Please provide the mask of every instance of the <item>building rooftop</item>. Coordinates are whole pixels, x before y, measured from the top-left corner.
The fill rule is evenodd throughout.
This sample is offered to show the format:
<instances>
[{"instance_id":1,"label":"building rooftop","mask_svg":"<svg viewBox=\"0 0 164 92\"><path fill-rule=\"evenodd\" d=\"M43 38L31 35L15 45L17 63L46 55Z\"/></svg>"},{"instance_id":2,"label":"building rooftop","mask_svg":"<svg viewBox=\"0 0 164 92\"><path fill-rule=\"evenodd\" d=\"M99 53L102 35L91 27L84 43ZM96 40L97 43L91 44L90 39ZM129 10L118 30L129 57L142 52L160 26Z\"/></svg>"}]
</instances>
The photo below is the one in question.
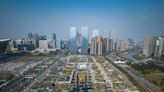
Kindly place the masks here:
<instances>
[{"instance_id":1,"label":"building rooftop","mask_svg":"<svg viewBox=\"0 0 164 92\"><path fill-rule=\"evenodd\" d=\"M7 41L11 40L9 39L0 39L0 42Z\"/></svg>"}]
</instances>

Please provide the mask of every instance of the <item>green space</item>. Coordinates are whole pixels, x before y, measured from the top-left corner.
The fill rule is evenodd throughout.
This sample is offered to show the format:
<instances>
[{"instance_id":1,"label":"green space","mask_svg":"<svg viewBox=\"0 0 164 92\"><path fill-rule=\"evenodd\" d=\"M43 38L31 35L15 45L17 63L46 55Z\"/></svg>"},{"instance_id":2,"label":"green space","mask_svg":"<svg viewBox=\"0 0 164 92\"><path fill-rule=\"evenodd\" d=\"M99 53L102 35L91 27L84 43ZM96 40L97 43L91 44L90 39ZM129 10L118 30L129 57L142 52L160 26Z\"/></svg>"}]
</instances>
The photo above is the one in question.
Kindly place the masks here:
<instances>
[{"instance_id":1,"label":"green space","mask_svg":"<svg viewBox=\"0 0 164 92\"><path fill-rule=\"evenodd\" d=\"M136 86L140 92L145 92L145 91L141 85L139 84L138 83L138 82L125 71L119 66L111 62L113 61L111 60L110 59L105 57L109 62L121 72L128 78L128 80L132 82L132 84Z\"/></svg>"},{"instance_id":2,"label":"green space","mask_svg":"<svg viewBox=\"0 0 164 92\"><path fill-rule=\"evenodd\" d=\"M154 84L160 86L158 87L164 88L164 73L152 73L148 74L145 74L145 78L149 80L154 83Z\"/></svg>"},{"instance_id":3,"label":"green space","mask_svg":"<svg viewBox=\"0 0 164 92\"><path fill-rule=\"evenodd\" d=\"M69 89L69 84L58 84L60 85L55 85L53 88L53 92L67 92Z\"/></svg>"},{"instance_id":4,"label":"green space","mask_svg":"<svg viewBox=\"0 0 164 92\"><path fill-rule=\"evenodd\" d=\"M106 92L106 90L104 89L106 89L104 84L94 84L93 87L93 92ZM111 92L113 92L112 90Z\"/></svg>"},{"instance_id":5,"label":"green space","mask_svg":"<svg viewBox=\"0 0 164 92\"><path fill-rule=\"evenodd\" d=\"M164 67L157 65L153 63L149 63L145 64L146 63L142 63L140 64L132 64L131 67L136 70L143 74L147 74L151 73L160 72L164 73Z\"/></svg>"},{"instance_id":6,"label":"green space","mask_svg":"<svg viewBox=\"0 0 164 92\"><path fill-rule=\"evenodd\" d=\"M27 56L23 56L17 59L16 61L41 61L42 60L44 56L42 55L25 55Z\"/></svg>"},{"instance_id":7,"label":"green space","mask_svg":"<svg viewBox=\"0 0 164 92\"><path fill-rule=\"evenodd\" d=\"M0 72L0 80L9 80L15 77L14 76L10 71L2 71L4 72Z\"/></svg>"},{"instance_id":8,"label":"green space","mask_svg":"<svg viewBox=\"0 0 164 92\"><path fill-rule=\"evenodd\" d=\"M163 89L164 89L164 67L157 65L153 63L149 63L145 64L144 63L140 64L132 64L131 67L136 70L141 74L143 74L144 77L151 82L160 87Z\"/></svg>"},{"instance_id":9,"label":"green space","mask_svg":"<svg viewBox=\"0 0 164 92\"><path fill-rule=\"evenodd\" d=\"M144 57L140 54L136 53L133 55L131 56L136 59L140 60Z\"/></svg>"}]
</instances>

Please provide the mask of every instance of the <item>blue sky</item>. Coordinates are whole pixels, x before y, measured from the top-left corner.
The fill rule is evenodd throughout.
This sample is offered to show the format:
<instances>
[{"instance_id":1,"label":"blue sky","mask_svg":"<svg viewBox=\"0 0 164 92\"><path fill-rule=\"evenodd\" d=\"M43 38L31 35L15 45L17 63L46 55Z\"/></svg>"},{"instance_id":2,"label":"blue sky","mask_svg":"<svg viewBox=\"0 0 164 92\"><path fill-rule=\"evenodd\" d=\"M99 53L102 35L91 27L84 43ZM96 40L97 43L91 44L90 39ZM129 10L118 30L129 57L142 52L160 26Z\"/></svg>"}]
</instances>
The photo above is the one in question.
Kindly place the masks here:
<instances>
[{"instance_id":1,"label":"blue sky","mask_svg":"<svg viewBox=\"0 0 164 92\"><path fill-rule=\"evenodd\" d=\"M1 0L0 3L0 38L15 38L24 37L30 32L51 36L52 33L56 33L58 38L63 39L69 39L69 26L75 26L79 27L84 26L88 26L90 32L93 29L100 29L100 31L113 31L116 37L121 38L138 38L142 37L147 34L154 35L164 35L164 0Z\"/></svg>"}]
</instances>

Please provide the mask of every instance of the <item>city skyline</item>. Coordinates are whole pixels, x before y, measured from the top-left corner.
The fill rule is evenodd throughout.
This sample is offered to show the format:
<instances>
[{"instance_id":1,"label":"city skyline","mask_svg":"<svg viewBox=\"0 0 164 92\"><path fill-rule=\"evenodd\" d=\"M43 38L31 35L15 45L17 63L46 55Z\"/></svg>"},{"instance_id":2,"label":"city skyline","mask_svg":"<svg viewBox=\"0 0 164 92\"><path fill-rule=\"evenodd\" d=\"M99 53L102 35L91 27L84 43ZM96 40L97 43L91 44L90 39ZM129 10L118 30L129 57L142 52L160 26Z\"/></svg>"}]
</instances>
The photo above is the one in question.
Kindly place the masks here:
<instances>
[{"instance_id":1,"label":"city skyline","mask_svg":"<svg viewBox=\"0 0 164 92\"><path fill-rule=\"evenodd\" d=\"M0 17L2 20L0 23L0 29L1 31L0 38L17 38L24 37L30 32L34 33L38 33L43 35L47 35L51 38L52 33L56 33L60 39L65 40L69 40L69 28L72 26L78 26L76 27L87 26L89 31L89 32L95 29L99 29L101 31L111 31L115 33L117 38L143 38L144 35L156 35L160 36L164 34L163 30L164 28L162 25L164 21L163 14L164 16L164 1L160 0L149 0L149 2L146 0L139 0L133 1L127 0L123 1L117 0L119 1L107 0L70 0L69 2L65 0L58 0L46 2L47 1L39 1L41 2L33 1L31 4L31 1L20 1L18 0L14 2L0 1L0 11L1 13Z\"/></svg>"},{"instance_id":2,"label":"city skyline","mask_svg":"<svg viewBox=\"0 0 164 92\"><path fill-rule=\"evenodd\" d=\"M164 13L164 0L0 0L0 92L164 92Z\"/></svg>"}]
</instances>

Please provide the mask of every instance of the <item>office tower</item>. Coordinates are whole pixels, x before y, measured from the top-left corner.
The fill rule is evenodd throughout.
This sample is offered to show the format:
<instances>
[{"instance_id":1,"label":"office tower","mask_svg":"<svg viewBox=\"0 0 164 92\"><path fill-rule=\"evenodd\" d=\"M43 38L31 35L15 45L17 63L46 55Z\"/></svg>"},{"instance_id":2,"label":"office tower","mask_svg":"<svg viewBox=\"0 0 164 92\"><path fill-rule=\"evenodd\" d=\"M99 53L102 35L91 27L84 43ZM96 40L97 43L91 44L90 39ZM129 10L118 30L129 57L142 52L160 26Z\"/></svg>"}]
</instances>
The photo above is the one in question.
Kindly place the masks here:
<instances>
[{"instance_id":1,"label":"office tower","mask_svg":"<svg viewBox=\"0 0 164 92\"><path fill-rule=\"evenodd\" d=\"M34 33L32 43L34 44L35 48L39 47L39 37L37 33Z\"/></svg>"},{"instance_id":2,"label":"office tower","mask_svg":"<svg viewBox=\"0 0 164 92\"><path fill-rule=\"evenodd\" d=\"M155 57L161 57L162 53L163 53L164 43L164 38L162 37L158 37L156 41L155 51L154 56Z\"/></svg>"},{"instance_id":3,"label":"office tower","mask_svg":"<svg viewBox=\"0 0 164 92\"><path fill-rule=\"evenodd\" d=\"M156 37L154 36L150 36L146 35L148 36L144 36L144 43L143 54L147 57L154 55L156 42Z\"/></svg>"},{"instance_id":4,"label":"office tower","mask_svg":"<svg viewBox=\"0 0 164 92\"><path fill-rule=\"evenodd\" d=\"M35 48L39 47L39 37L37 33L31 34L33 33L28 33L28 39L32 41L32 43L35 47Z\"/></svg>"},{"instance_id":5,"label":"office tower","mask_svg":"<svg viewBox=\"0 0 164 92\"><path fill-rule=\"evenodd\" d=\"M22 44L25 45L31 45L32 43L33 42L29 39L22 39Z\"/></svg>"},{"instance_id":6,"label":"office tower","mask_svg":"<svg viewBox=\"0 0 164 92\"><path fill-rule=\"evenodd\" d=\"M78 52L77 42L76 35L76 27L70 27L70 35L69 44L69 48L71 52Z\"/></svg>"},{"instance_id":7,"label":"office tower","mask_svg":"<svg viewBox=\"0 0 164 92\"><path fill-rule=\"evenodd\" d=\"M110 51L110 37L108 36L110 36L109 32L105 31L103 33L103 53L106 53Z\"/></svg>"},{"instance_id":8,"label":"office tower","mask_svg":"<svg viewBox=\"0 0 164 92\"><path fill-rule=\"evenodd\" d=\"M88 35L88 27L81 27L81 36L82 34L81 39L82 39L81 42L82 40L81 47L81 53L84 54L88 54L88 47L89 49L88 45L89 46L88 42L89 44Z\"/></svg>"},{"instance_id":9,"label":"office tower","mask_svg":"<svg viewBox=\"0 0 164 92\"><path fill-rule=\"evenodd\" d=\"M67 48L66 47L66 45L64 41L63 40L59 43L61 44L61 49Z\"/></svg>"},{"instance_id":10,"label":"office tower","mask_svg":"<svg viewBox=\"0 0 164 92\"><path fill-rule=\"evenodd\" d=\"M118 51L120 50L121 46L121 42L118 40L116 40L115 45L115 50Z\"/></svg>"},{"instance_id":11,"label":"office tower","mask_svg":"<svg viewBox=\"0 0 164 92\"><path fill-rule=\"evenodd\" d=\"M128 42L125 40L116 40L115 46L116 44L115 49L117 51L124 51L128 49Z\"/></svg>"},{"instance_id":12,"label":"office tower","mask_svg":"<svg viewBox=\"0 0 164 92\"><path fill-rule=\"evenodd\" d=\"M90 54L97 55L102 55L103 41L102 43L103 38L100 36L99 31L100 30L93 30L93 38L91 40L91 48L90 46L91 51Z\"/></svg>"},{"instance_id":13,"label":"office tower","mask_svg":"<svg viewBox=\"0 0 164 92\"><path fill-rule=\"evenodd\" d=\"M164 37L159 37L160 41L159 45L160 43L159 55L161 55L159 56L164 55Z\"/></svg>"},{"instance_id":14,"label":"office tower","mask_svg":"<svg viewBox=\"0 0 164 92\"><path fill-rule=\"evenodd\" d=\"M92 31L92 36L90 44L90 54L96 54L96 48L97 38L99 35L99 30L96 29Z\"/></svg>"},{"instance_id":15,"label":"office tower","mask_svg":"<svg viewBox=\"0 0 164 92\"><path fill-rule=\"evenodd\" d=\"M159 42L160 44L160 39L157 39L156 42L155 50L154 57L160 57L161 56L160 53L159 48L160 50L160 46Z\"/></svg>"},{"instance_id":16,"label":"office tower","mask_svg":"<svg viewBox=\"0 0 164 92\"><path fill-rule=\"evenodd\" d=\"M57 42L56 35L54 32L52 35L52 47L55 48L57 47L57 43L55 42Z\"/></svg>"},{"instance_id":17,"label":"office tower","mask_svg":"<svg viewBox=\"0 0 164 92\"><path fill-rule=\"evenodd\" d=\"M78 52L81 53L82 40L82 35L80 31L76 31L76 39L77 45L76 43L78 50Z\"/></svg>"},{"instance_id":18,"label":"office tower","mask_svg":"<svg viewBox=\"0 0 164 92\"><path fill-rule=\"evenodd\" d=\"M57 49L61 50L61 43L60 39L57 39L56 46Z\"/></svg>"},{"instance_id":19,"label":"office tower","mask_svg":"<svg viewBox=\"0 0 164 92\"><path fill-rule=\"evenodd\" d=\"M28 38L31 39L32 39L33 35L32 33L28 33Z\"/></svg>"},{"instance_id":20,"label":"office tower","mask_svg":"<svg viewBox=\"0 0 164 92\"><path fill-rule=\"evenodd\" d=\"M102 55L102 38L99 36L98 35L97 42L97 48L96 46L97 51L96 54L98 55Z\"/></svg>"},{"instance_id":21,"label":"office tower","mask_svg":"<svg viewBox=\"0 0 164 92\"><path fill-rule=\"evenodd\" d=\"M18 48L18 45L22 45L23 43L21 39L18 39L14 40L14 48Z\"/></svg>"},{"instance_id":22,"label":"office tower","mask_svg":"<svg viewBox=\"0 0 164 92\"><path fill-rule=\"evenodd\" d=\"M113 49L113 39L110 39L109 42L109 51L111 52Z\"/></svg>"},{"instance_id":23,"label":"office tower","mask_svg":"<svg viewBox=\"0 0 164 92\"><path fill-rule=\"evenodd\" d=\"M90 54L96 55L96 45L97 41L96 37L95 37L91 39L90 52Z\"/></svg>"},{"instance_id":24,"label":"office tower","mask_svg":"<svg viewBox=\"0 0 164 92\"><path fill-rule=\"evenodd\" d=\"M48 40L39 40L39 48L44 49L48 49Z\"/></svg>"},{"instance_id":25,"label":"office tower","mask_svg":"<svg viewBox=\"0 0 164 92\"><path fill-rule=\"evenodd\" d=\"M92 38L97 37L95 36L99 36L99 30L98 29L94 29L92 33Z\"/></svg>"},{"instance_id":26,"label":"office tower","mask_svg":"<svg viewBox=\"0 0 164 92\"><path fill-rule=\"evenodd\" d=\"M47 39L46 35L40 35L39 38L39 40L47 40Z\"/></svg>"}]
</instances>

